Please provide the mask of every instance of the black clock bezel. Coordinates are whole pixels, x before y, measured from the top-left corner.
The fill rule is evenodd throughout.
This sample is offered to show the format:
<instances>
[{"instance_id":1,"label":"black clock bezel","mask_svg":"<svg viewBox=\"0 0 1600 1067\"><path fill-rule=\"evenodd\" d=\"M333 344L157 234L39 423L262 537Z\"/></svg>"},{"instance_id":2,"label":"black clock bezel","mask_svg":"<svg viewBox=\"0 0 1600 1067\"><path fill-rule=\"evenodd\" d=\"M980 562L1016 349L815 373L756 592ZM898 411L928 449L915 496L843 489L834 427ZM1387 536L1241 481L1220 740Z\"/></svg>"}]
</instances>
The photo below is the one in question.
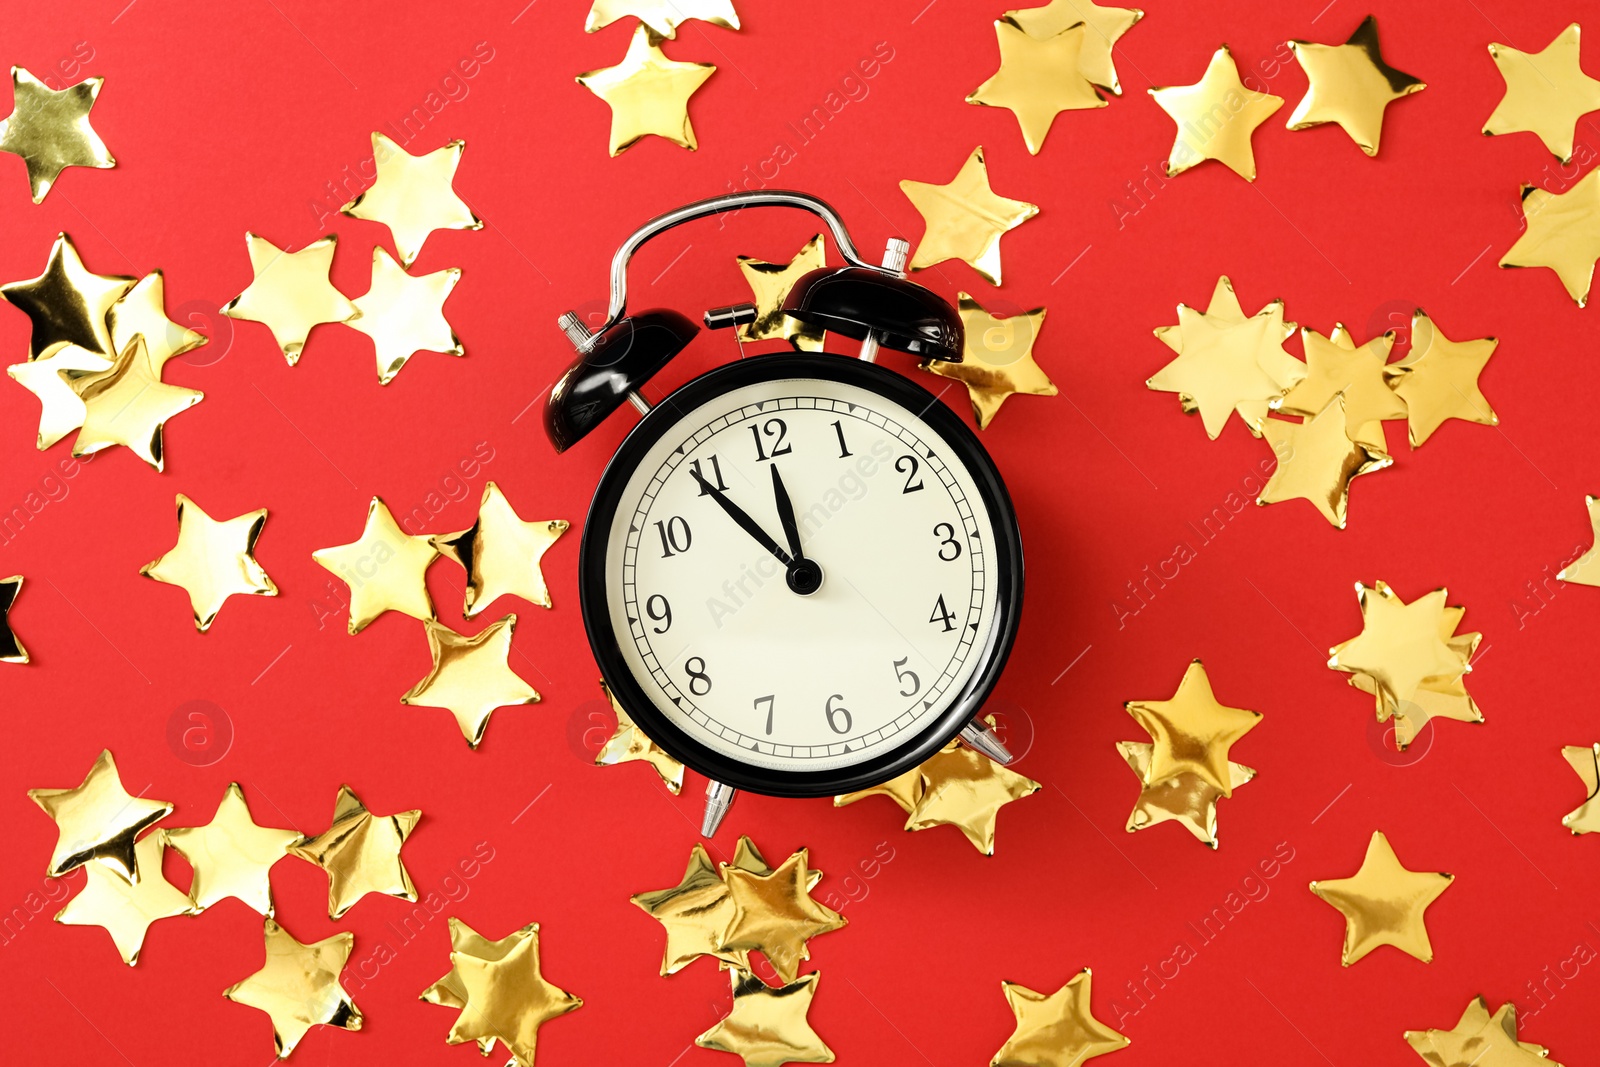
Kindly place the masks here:
<instances>
[{"instance_id":1,"label":"black clock bezel","mask_svg":"<svg viewBox=\"0 0 1600 1067\"><path fill-rule=\"evenodd\" d=\"M977 716L1006 664L1020 624L1024 572L1020 533L1013 503L996 466L974 432L930 392L899 373L856 358L828 353L786 353L751 357L703 373L662 399L627 435L601 475L585 523L580 547L579 590L585 629L605 683L639 728L668 754L702 775L742 790L780 797L813 797L834 795L878 785L926 761ZM606 548L624 488L644 456L684 415L716 397L742 387L785 379L818 379L861 387L917 414L970 473L984 503L995 537L996 621L980 665L943 713L911 740L863 763L820 771L786 771L742 763L693 739L658 710L629 669L611 625L606 590Z\"/></svg>"}]
</instances>

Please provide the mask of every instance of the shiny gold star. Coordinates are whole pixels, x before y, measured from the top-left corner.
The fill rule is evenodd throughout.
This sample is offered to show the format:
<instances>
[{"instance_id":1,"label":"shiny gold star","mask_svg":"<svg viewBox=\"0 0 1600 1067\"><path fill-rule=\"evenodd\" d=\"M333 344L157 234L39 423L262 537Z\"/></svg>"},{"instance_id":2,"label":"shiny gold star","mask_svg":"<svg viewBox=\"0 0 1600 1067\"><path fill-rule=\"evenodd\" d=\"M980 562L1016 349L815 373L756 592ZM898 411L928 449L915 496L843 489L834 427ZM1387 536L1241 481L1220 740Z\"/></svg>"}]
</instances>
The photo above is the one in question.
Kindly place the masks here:
<instances>
[{"instance_id":1,"label":"shiny gold star","mask_svg":"<svg viewBox=\"0 0 1600 1067\"><path fill-rule=\"evenodd\" d=\"M634 761L645 761L655 770L662 782L673 795L678 795L683 787L684 765L672 758L639 729L603 681L599 684L611 704L617 725L615 730L602 746L593 762L598 766L611 766Z\"/></svg>"},{"instance_id":2,"label":"shiny gold star","mask_svg":"<svg viewBox=\"0 0 1600 1067\"><path fill-rule=\"evenodd\" d=\"M457 139L433 151L414 157L386 135L373 131L372 142L376 178L372 186L341 207L341 212L355 218L379 222L390 228L402 268L412 266L430 233L440 229L477 231L485 225L453 190L453 182L466 142Z\"/></svg>"},{"instance_id":3,"label":"shiny gold star","mask_svg":"<svg viewBox=\"0 0 1600 1067\"><path fill-rule=\"evenodd\" d=\"M1150 88L1149 93L1177 124L1177 135L1166 166L1166 175L1171 178L1206 160L1217 160L1250 182L1255 180L1256 170L1251 140L1254 130L1282 106L1284 99L1267 93L1254 92L1244 85L1229 49L1224 45L1214 53L1200 82L1186 86Z\"/></svg>"},{"instance_id":4,"label":"shiny gold star","mask_svg":"<svg viewBox=\"0 0 1600 1067\"><path fill-rule=\"evenodd\" d=\"M1297 424L1286 420L1269 419L1261 427L1277 458L1277 466L1257 498L1257 504L1270 504L1293 499L1309 500L1332 525L1345 529L1350 482L1356 477L1393 465L1392 457L1351 439L1346 428L1348 418L1342 393L1317 414Z\"/></svg>"},{"instance_id":5,"label":"shiny gold star","mask_svg":"<svg viewBox=\"0 0 1600 1067\"><path fill-rule=\"evenodd\" d=\"M1111 52L1119 38L1144 16L1143 10L1100 6L1089 0L1050 0L1042 7L1012 10L1004 13L1005 18L1036 38L1050 39L1080 21L1087 27L1078 61L1078 71L1091 83L1120 97L1121 92Z\"/></svg>"},{"instance_id":6,"label":"shiny gold star","mask_svg":"<svg viewBox=\"0 0 1600 1067\"><path fill-rule=\"evenodd\" d=\"M594 0L584 26L587 33L593 33L623 18L635 17L658 38L674 39L678 25L695 18L736 32L741 27L731 0Z\"/></svg>"},{"instance_id":7,"label":"shiny gold star","mask_svg":"<svg viewBox=\"0 0 1600 1067\"><path fill-rule=\"evenodd\" d=\"M174 828L166 831L168 843L188 861L194 872L189 894L198 912L232 896L266 917L274 915L269 873L272 866L287 854L288 847L302 839L299 833L292 830L256 825L238 781L228 786L211 820L204 826Z\"/></svg>"},{"instance_id":8,"label":"shiny gold star","mask_svg":"<svg viewBox=\"0 0 1600 1067\"><path fill-rule=\"evenodd\" d=\"M1392 708L1401 708L1414 701L1422 683L1440 678L1455 680L1471 670L1464 657L1445 640L1460 615L1448 616L1447 591L1439 588L1407 604L1381 579L1370 588L1358 582L1355 587L1363 619L1363 631L1357 636L1330 649L1329 668L1369 676Z\"/></svg>"},{"instance_id":9,"label":"shiny gold star","mask_svg":"<svg viewBox=\"0 0 1600 1067\"><path fill-rule=\"evenodd\" d=\"M1147 743L1120 741L1115 744L1118 751L1140 782L1141 790L1124 829L1132 833L1168 821L1177 821L1208 847L1217 849L1217 802L1224 794L1195 773L1183 772L1159 779L1152 779L1149 771L1155 745ZM1256 774L1254 769L1230 761L1228 765L1230 790L1250 782Z\"/></svg>"},{"instance_id":10,"label":"shiny gold star","mask_svg":"<svg viewBox=\"0 0 1600 1067\"><path fill-rule=\"evenodd\" d=\"M254 278L248 287L221 309L223 315L236 319L260 322L267 326L290 366L297 364L309 336L316 325L347 322L361 313L357 307L332 285L329 275L337 243L337 235L330 234L293 253L254 233L246 232L247 247Z\"/></svg>"},{"instance_id":11,"label":"shiny gold star","mask_svg":"<svg viewBox=\"0 0 1600 1067\"><path fill-rule=\"evenodd\" d=\"M209 343L208 339L200 333L171 321L166 315L164 273L157 269L147 274L109 309L107 320L114 352L124 351L136 334L144 338L152 367L158 377L168 360Z\"/></svg>"},{"instance_id":12,"label":"shiny gold star","mask_svg":"<svg viewBox=\"0 0 1600 1067\"><path fill-rule=\"evenodd\" d=\"M1558 580L1592 586L1600 586L1600 497L1586 495L1585 500L1591 527L1592 539L1591 548L1558 572L1557 576Z\"/></svg>"},{"instance_id":13,"label":"shiny gold star","mask_svg":"<svg viewBox=\"0 0 1600 1067\"><path fill-rule=\"evenodd\" d=\"M980 753L963 747L943 749L921 765L922 788L920 798L909 814L905 826L906 830L917 831L938 825L955 825L982 854L993 855L995 830L1000 809L1011 802L1032 794L1040 788L1039 783L999 765Z\"/></svg>"},{"instance_id":14,"label":"shiny gold star","mask_svg":"<svg viewBox=\"0 0 1600 1067\"><path fill-rule=\"evenodd\" d=\"M338 920L367 893L378 893L416 902L417 892L400 856L401 848L420 819L420 809L382 816L372 815L348 785L341 785L331 827L317 837L303 837L289 847L289 853L323 868L329 879L329 916Z\"/></svg>"},{"instance_id":15,"label":"shiny gold star","mask_svg":"<svg viewBox=\"0 0 1600 1067\"><path fill-rule=\"evenodd\" d=\"M1425 909L1455 880L1453 874L1411 871L1403 866L1383 833L1374 831L1361 867L1353 877L1310 882L1311 891L1343 914L1347 923L1341 961L1345 967L1355 963L1380 945L1391 945L1425 962L1432 962L1433 952L1424 920Z\"/></svg>"},{"instance_id":16,"label":"shiny gold star","mask_svg":"<svg viewBox=\"0 0 1600 1067\"><path fill-rule=\"evenodd\" d=\"M0 580L0 662L20 664L29 663L29 655L15 634L10 624L9 614L24 582L23 575L15 575Z\"/></svg>"},{"instance_id":17,"label":"shiny gold star","mask_svg":"<svg viewBox=\"0 0 1600 1067\"><path fill-rule=\"evenodd\" d=\"M697 149L697 141L688 112L689 97L717 70L712 64L673 61L665 56L643 23L637 27L622 62L615 66L597 69L578 75L576 80L611 107L610 154L613 158L646 136L659 136L689 150Z\"/></svg>"},{"instance_id":18,"label":"shiny gold star","mask_svg":"<svg viewBox=\"0 0 1600 1067\"><path fill-rule=\"evenodd\" d=\"M1380 454L1388 451L1381 421L1407 418L1407 407L1386 382L1385 366L1395 340L1393 333L1379 335L1358 348L1341 323L1328 338L1307 327L1300 330L1306 358L1307 376L1271 406L1280 413L1312 417L1323 411L1342 394L1346 417L1346 430L1350 439Z\"/></svg>"},{"instance_id":19,"label":"shiny gold star","mask_svg":"<svg viewBox=\"0 0 1600 1067\"><path fill-rule=\"evenodd\" d=\"M1166 701L1129 701L1124 708L1151 737L1154 743L1147 779L1157 781L1183 773L1193 773L1226 797L1231 796L1233 777L1228 757L1230 748L1261 721L1261 712L1222 705L1216 700L1206 670L1198 658L1190 663L1174 696Z\"/></svg>"},{"instance_id":20,"label":"shiny gold star","mask_svg":"<svg viewBox=\"0 0 1600 1067\"><path fill-rule=\"evenodd\" d=\"M728 1015L694 1040L699 1047L735 1054L742 1058L747 1067L780 1067L788 1063L833 1063L836 1056L810 1026L808 1015L821 973L814 972L778 988L771 987L758 977L739 969L731 969L730 974L732 989L732 1006Z\"/></svg>"},{"instance_id":21,"label":"shiny gold star","mask_svg":"<svg viewBox=\"0 0 1600 1067\"><path fill-rule=\"evenodd\" d=\"M1423 82L1388 65L1381 54L1375 16L1368 15L1343 45L1327 45L1295 40L1287 43L1307 75L1309 87L1289 118L1288 129L1296 131L1325 123L1338 123L1368 157L1378 154L1385 109L1390 102L1427 88Z\"/></svg>"},{"instance_id":22,"label":"shiny gold star","mask_svg":"<svg viewBox=\"0 0 1600 1067\"><path fill-rule=\"evenodd\" d=\"M381 498L372 498L361 537L353 543L313 551L313 560L350 585L348 632L354 636L386 611L395 610L426 622L437 618L425 582L427 568L439 553L427 536L407 534L398 524Z\"/></svg>"},{"instance_id":23,"label":"shiny gold star","mask_svg":"<svg viewBox=\"0 0 1600 1067\"><path fill-rule=\"evenodd\" d=\"M136 281L133 277L99 275L87 270L70 237L61 232L55 240L44 272L36 278L0 285L0 296L26 314L31 322L30 359L40 359L62 343L73 344L94 353L113 358L121 349L113 345L107 320L112 306L130 290Z\"/></svg>"},{"instance_id":24,"label":"shiny gold star","mask_svg":"<svg viewBox=\"0 0 1600 1067\"><path fill-rule=\"evenodd\" d=\"M1383 368L1384 378L1406 405L1410 445L1418 448L1448 419L1454 418L1485 425L1498 425L1498 418L1479 389L1478 378L1499 342L1492 337L1459 342L1447 338L1420 308L1412 315L1412 349L1404 359Z\"/></svg>"},{"instance_id":25,"label":"shiny gold star","mask_svg":"<svg viewBox=\"0 0 1600 1067\"><path fill-rule=\"evenodd\" d=\"M953 180L945 186L903 179L899 187L923 217L926 227L908 268L918 271L951 259L964 260L993 285L1000 285L1002 276L1000 240L1003 235L1038 214L1038 205L998 196L990 186L984 152L981 145L975 148Z\"/></svg>"},{"instance_id":26,"label":"shiny gold star","mask_svg":"<svg viewBox=\"0 0 1600 1067\"><path fill-rule=\"evenodd\" d=\"M1091 970L1086 967L1053 994L1043 994L1017 983L1002 981L1002 990L1015 1017L1015 1032L990 1060L991 1067L1077 1067L1085 1061L1127 1047L1129 1039L1096 1019L1091 1010Z\"/></svg>"},{"instance_id":27,"label":"shiny gold star","mask_svg":"<svg viewBox=\"0 0 1600 1067\"><path fill-rule=\"evenodd\" d=\"M41 359L7 366L7 374L37 397L41 406L36 444L39 450L46 450L82 426L88 412L76 385L113 368L111 360L75 345L62 343Z\"/></svg>"},{"instance_id":28,"label":"shiny gold star","mask_svg":"<svg viewBox=\"0 0 1600 1067\"><path fill-rule=\"evenodd\" d=\"M104 80L96 76L60 90L53 90L21 66L11 67L15 105L10 117L0 121L0 150L23 158L28 173L33 203L41 203L62 171L71 165L109 170L117 164L88 119Z\"/></svg>"},{"instance_id":29,"label":"shiny gold star","mask_svg":"<svg viewBox=\"0 0 1600 1067\"><path fill-rule=\"evenodd\" d=\"M720 948L734 912L726 884L701 843L693 846L685 874L677 886L632 895L630 901L660 923L665 930L666 940L660 974L665 975L675 973L700 956L712 956L742 969L749 968L748 951Z\"/></svg>"},{"instance_id":30,"label":"shiny gold star","mask_svg":"<svg viewBox=\"0 0 1600 1067\"><path fill-rule=\"evenodd\" d=\"M498 940L490 940L479 934L458 917L450 916L447 921L451 942L452 960L457 955L492 961L502 959L520 943L537 933L538 923L530 924ZM452 964L451 970L425 990L418 998L426 1002L460 1010L466 1006L466 991L459 974L459 968ZM485 1056L491 1053L496 1043L496 1037L486 1036L477 1040L480 1053Z\"/></svg>"},{"instance_id":31,"label":"shiny gold star","mask_svg":"<svg viewBox=\"0 0 1600 1067\"><path fill-rule=\"evenodd\" d=\"M879 785L836 796L832 799L835 807L844 807L870 796L879 795L887 797L908 814L916 807L922 796L923 781L920 765ZM956 747L953 741L946 750Z\"/></svg>"},{"instance_id":32,"label":"shiny gold star","mask_svg":"<svg viewBox=\"0 0 1600 1067\"><path fill-rule=\"evenodd\" d=\"M343 988L339 978L353 948L354 935L348 931L307 944L298 941L271 918L264 919L265 964L262 969L225 990L223 994L228 1000L262 1010L271 1020L278 1059L287 1058L313 1026L329 1025L353 1032L362 1029L363 1015Z\"/></svg>"},{"instance_id":33,"label":"shiny gold star","mask_svg":"<svg viewBox=\"0 0 1600 1067\"><path fill-rule=\"evenodd\" d=\"M387 386L415 352L425 350L460 357L466 352L444 315L443 305L462 276L459 267L420 276L409 275L381 245L374 249L372 279L368 292L352 301L361 314L347 325L373 339L379 383Z\"/></svg>"},{"instance_id":34,"label":"shiny gold star","mask_svg":"<svg viewBox=\"0 0 1600 1067\"><path fill-rule=\"evenodd\" d=\"M135 838L143 831L173 811L172 803L129 795L123 788L112 753L104 749L81 784L71 789L30 789L27 795L58 824L58 838L47 873L56 878L94 859L128 881L136 884L140 877L136 859Z\"/></svg>"},{"instance_id":35,"label":"shiny gold star","mask_svg":"<svg viewBox=\"0 0 1600 1067\"><path fill-rule=\"evenodd\" d=\"M215 520L181 492L176 497L179 529L177 543L172 549L140 569L140 574L166 584L178 586L188 593L198 631L207 632L228 597L236 594L276 596L279 590L252 554L268 513L265 507L224 521Z\"/></svg>"},{"instance_id":36,"label":"shiny gold star","mask_svg":"<svg viewBox=\"0 0 1600 1067\"><path fill-rule=\"evenodd\" d=\"M508 660L517 617L511 613L470 638L434 621L424 621L433 663L429 673L400 699L405 705L443 708L451 712L470 747L478 748L493 711L501 707L529 705L538 702L541 696L509 667Z\"/></svg>"},{"instance_id":37,"label":"shiny gold star","mask_svg":"<svg viewBox=\"0 0 1600 1067\"><path fill-rule=\"evenodd\" d=\"M1455 630L1465 613L1462 607L1446 607L1439 615L1439 636L1446 644L1458 664L1449 672L1424 678L1409 701L1397 704L1382 689L1372 676L1359 672L1353 673L1348 680L1353 687L1375 697L1376 717L1380 723L1394 719L1393 733L1396 749L1403 751L1413 742L1427 722L1436 717L1467 722L1482 722L1485 718L1464 686L1464 668L1475 653L1483 635L1476 632L1456 634Z\"/></svg>"},{"instance_id":38,"label":"shiny gold star","mask_svg":"<svg viewBox=\"0 0 1600 1067\"><path fill-rule=\"evenodd\" d=\"M724 863L721 869L732 906L732 915L718 951L759 951L766 957L784 983L794 983L801 960L809 959L808 939L842 928L848 922L842 915L811 897L810 888L815 884L808 867L809 850L802 848L767 874Z\"/></svg>"},{"instance_id":39,"label":"shiny gold star","mask_svg":"<svg viewBox=\"0 0 1600 1067\"><path fill-rule=\"evenodd\" d=\"M1430 1067L1562 1067L1555 1061L1547 1058L1548 1051L1540 1045L1518 1040L1515 1003L1506 1002L1490 1016L1483 996L1478 996L1469 1003L1456 1026L1450 1030L1405 1031L1404 1039Z\"/></svg>"},{"instance_id":40,"label":"shiny gold star","mask_svg":"<svg viewBox=\"0 0 1600 1067\"><path fill-rule=\"evenodd\" d=\"M1587 305L1595 261L1600 258L1600 169L1592 169L1565 193L1553 193L1527 184L1522 187L1522 206L1526 228L1498 264L1504 268L1547 267L1554 271L1571 297L1582 307Z\"/></svg>"},{"instance_id":41,"label":"shiny gold star","mask_svg":"<svg viewBox=\"0 0 1600 1067\"><path fill-rule=\"evenodd\" d=\"M82 890L55 915L54 920L65 925L100 926L108 932L124 962L131 966L137 963L149 926L159 919L193 914L197 911L190 898L167 881L161 868L167 840L163 831L157 830L135 842L135 853L142 876L136 883L130 883L118 874L98 865L85 867L86 879Z\"/></svg>"},{"instance_id":42,"label":"shiny gold star","mask_svg":"<svg viewBox=\"0 0 1600 1067\"><path fill-rule=\"evenodd\" d=\"M824 344L825 329L805 324L782 312L783 304L795 282L803 275L825 265L824 237L819 232L788 263L774 263L743 255L737 257L740 271L752 292L756 315L755 321L738 326L740 340L747 342L781 338L800 351L822 351Z\"/></svg>"},{"instance_id":43,"label":"shiny gold star","mask_svg":"<svg viewBox=\"0 0 1600 1067\"><path fill-rule=\"evenodd\" d=\"M1047 38L1036 37L1008 19L994 22L1001 57L999 70L965 97L967 103L1012 110L1030 154L1038 155L1057 115L1064 111L1105 107L1107 102L1079 69L1087 28L1083 23L1072 25Z\"/></svg>"},{"instance_id":44,"label":"shiny gold star","mask_svg":"<svg viewBox=\"0 0 1600 1067\"><path fill-rule=\"evenodd\" d=\"M1057 388L1034 360L1033 347L1045 321L1046 309L1042 307L1005 317L994 316L965 291L958 294L959 313L964 327L964 357L960 363L929 360L921 364L922 369L938 376L962 382L967 388L978 429L985 429L1009 396L1019 394L1046 396L1057 396Z\"/></svg>"},{"instance_id":45,"label":"shiny gold star","mask_svg":"<svg viewBox=\"0 0 1600 1067\"><path fill-rule=\"evenodd\" d=\"M502 955L481 956L455 950L451 954L452 973L459 982L464 1004L446 1040L449 1045L477 1041L481 1049L486 1039L500 1039L518 1067L533 1067L538 1029L546 1022L582 1007L582 1000L547 981L542 974L537 922L519 930L517 939Z\"/></svg>"},{"instance_id":46,"label":"shiny gold star","mask_svg":"<svg viewBox=\"0 0 1600 1067\"><path fill-rule=\"evenodd\" d=\"M1600 743L1589 746L1565 746L1562 751L1563 756L1582 781L1585 789L1585 799L1583 804L1562 818L1562 823L1575 835L1600 831Z\"/></svg>"},{"instance_id":47,"label":"shiny gold star","mask_svg":"<svg viewBox=\"0 0 1600 1067\"><path fill-rule=\"evenodd\" d=\"M164 383L151 363L143 336L137 334L109 371L85 385L81 394L86 408L85 419L73 446L73 456L87 455L115 445L125 446L157 471L164 470L164 423L203 400L203 392Z\"/></svg>"},{"instance_id":48,"label":"shiny gold star","mask_svg":"<svg viewBox=\"0 0 1600 1067\"><path fill-rule=\"evenodd\" d=\"M430 540L439 553L461 565L468 573L463 613L469 620L483 611L503 595L514 595L546 609L553 605L539 565L543 555L571 526L566 520L525 521L518 515L494 481L485 484L476 521L465 531L433 536Z\"/></svg>"},{"instance_id":49,"label":"shiny gold star","mask_svg":"<svg viewBox=\"0 0 1600 1067\"><path fill-rule=\"evenodd\" d=\"M1543 50L1533 53L1523 52L1500 43L1491 43L1487 48L1506 86L1506 92L1481 131L1487 136L1532 131L1564 165L1572 160L1576 124L1586 114L1600 108L1600 83L1583 72L1580 63L1580 26L1575 21L1559 33Z\"/></svg>"}]
</instances>

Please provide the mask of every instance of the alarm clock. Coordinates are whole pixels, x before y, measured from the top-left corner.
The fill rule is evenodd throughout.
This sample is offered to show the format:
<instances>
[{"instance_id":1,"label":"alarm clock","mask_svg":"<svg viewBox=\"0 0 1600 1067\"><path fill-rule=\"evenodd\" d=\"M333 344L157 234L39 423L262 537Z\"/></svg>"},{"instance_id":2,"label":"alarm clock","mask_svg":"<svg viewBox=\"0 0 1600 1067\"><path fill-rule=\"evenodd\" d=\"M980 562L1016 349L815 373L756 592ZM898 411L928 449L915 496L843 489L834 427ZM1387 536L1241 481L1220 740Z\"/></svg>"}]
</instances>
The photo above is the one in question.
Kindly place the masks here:
<instances>
[{"instance_id":1,"label":"alarm clock","mask_svg":"<svg viewBox=\"0 0 1600 1067\"><path fill-rule=\"evenodd\" d=\"M606 686L637 726L667 753L709 779L702 833L713 836L739 790L789 797L825 796L869 788L913 769L956 736L1001 764L1013 757L978 717L1006 662L1019 625L1025 574L1018 523L1004 480L975 434L928 390L874 361L881 347L936 361L962 360L963 324L947 301L904 277L908 243L892 238L881 265L863 260L835 210L806 193L762 190L698 201L657 217L626 238L611 260L608 316L596 331L570 311L558 323L578 354L547 396L544 425L557 452L565 452L627 401L642 414L601 474L580 540L579 583L583 623ZM693 339L701 327L676 310L626 311L627 265L645 241L689 221L758 206L809 210L826 223L845 266L810 271L792 286L783 313L861 344L859 354L791 353L750 356L706 372L652 403L644 385ZM705 311L706 328L730 328L755 320L755 307L745 304Z\"/></svg>"}]
</instances>

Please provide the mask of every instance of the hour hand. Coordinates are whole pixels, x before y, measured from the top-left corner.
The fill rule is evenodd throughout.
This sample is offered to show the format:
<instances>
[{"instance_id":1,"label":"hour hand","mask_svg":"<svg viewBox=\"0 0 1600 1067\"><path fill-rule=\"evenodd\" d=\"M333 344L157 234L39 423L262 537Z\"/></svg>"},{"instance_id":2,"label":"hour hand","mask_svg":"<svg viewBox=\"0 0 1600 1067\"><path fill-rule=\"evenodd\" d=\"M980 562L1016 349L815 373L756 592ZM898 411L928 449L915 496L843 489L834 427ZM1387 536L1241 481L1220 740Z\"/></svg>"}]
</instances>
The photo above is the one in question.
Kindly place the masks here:
<instances>
[{"instance_id":1,"label":"hour hand","mask_svg":"<svg viewBox=\"0 0 1600 1067\"><path fill-rule=\"evenodd\" d=\"M786 568L793 562L789 554L780 546L741 508L726 496L724 492L708 482L699 472L691 467L690 472L700 486L703 492L711 496L717 503L737 524L754 538L758 544L774 555Z\"/></svg>"},{"instance_id":2,"label":"hour hand","mask_svg":"<svg viewBox=\"0 0 1600 1067\"><path fill-rule=\"evenodd\" d=\"M778 466L774 463L771 468L776 507L787 542L790 555L796 560L804 559L797 522L791 499L782 480Z\"/></svg>"}]
</instances>

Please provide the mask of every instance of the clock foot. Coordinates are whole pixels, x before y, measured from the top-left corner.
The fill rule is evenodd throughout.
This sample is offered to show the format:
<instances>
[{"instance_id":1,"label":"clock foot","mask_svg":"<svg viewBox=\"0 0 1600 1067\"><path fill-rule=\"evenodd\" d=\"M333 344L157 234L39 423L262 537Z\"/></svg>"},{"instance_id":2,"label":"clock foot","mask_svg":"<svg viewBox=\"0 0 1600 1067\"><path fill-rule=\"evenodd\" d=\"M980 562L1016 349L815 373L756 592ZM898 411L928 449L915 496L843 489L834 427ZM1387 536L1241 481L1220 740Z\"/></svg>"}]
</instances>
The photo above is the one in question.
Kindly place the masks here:
<instances>
[{"instance_id":1,"label":"clock foot","mask_svg":"<svg viewBox=\"0 0 1600 1067\"><path fill-rule=\"evenodd\" d=\"M707 785L705 806L702 825L702 836L709 838L714 836L732 805L738 793L735 788L716 781L710 781Z\"/></svg>"},{"instance_id":2,"label":"clock foot","mask_svg":"<svg viewBox=\"0 0 1600 1067\"><path fill-rule=\"evenodd\" d=\"M1005 746L994 731L982 723L974 721L962 729L960 736L961 741L968 746L980 752L998 764L1005 765L1012 763L1015 757Z\"/></svg>"}]
</instances>

